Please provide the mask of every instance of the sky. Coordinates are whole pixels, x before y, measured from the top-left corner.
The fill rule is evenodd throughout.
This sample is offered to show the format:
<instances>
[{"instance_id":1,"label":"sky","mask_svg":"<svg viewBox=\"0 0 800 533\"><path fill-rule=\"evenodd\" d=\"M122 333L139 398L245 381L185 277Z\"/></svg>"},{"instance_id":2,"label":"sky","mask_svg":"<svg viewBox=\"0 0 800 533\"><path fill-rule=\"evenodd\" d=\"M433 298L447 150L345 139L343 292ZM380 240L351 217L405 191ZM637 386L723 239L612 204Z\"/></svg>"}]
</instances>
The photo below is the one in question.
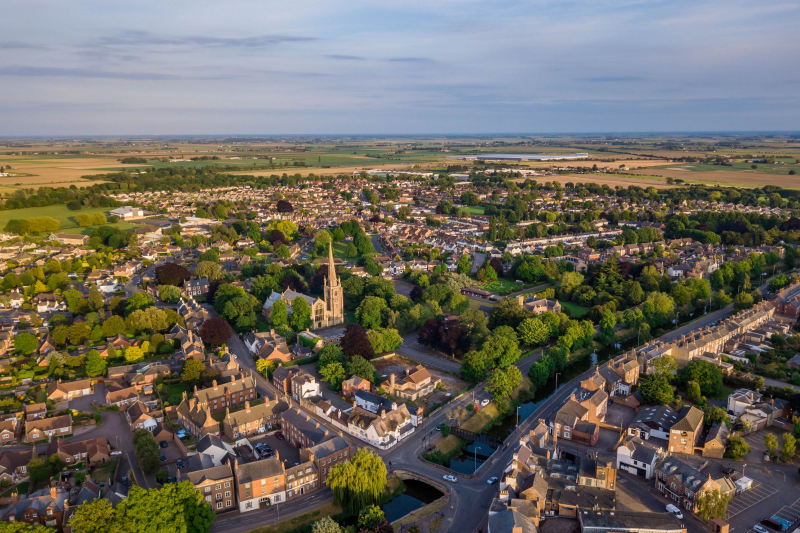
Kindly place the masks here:
<instances>
[{"instance_id":1,"label":"sky","mask_svg":"<svg viewBox=\"0 0 800 533\"><path fill-rule=\"evenodd\" d=\"M800 131L800 2L737 0L547 0L507 1L435 0L387 1L341 0L250 1L236 0L82 1L8 0L3 3L3 30L0 34L0 136L357 134L504 133L711 131Z\"/></svg>"}]
</instances>

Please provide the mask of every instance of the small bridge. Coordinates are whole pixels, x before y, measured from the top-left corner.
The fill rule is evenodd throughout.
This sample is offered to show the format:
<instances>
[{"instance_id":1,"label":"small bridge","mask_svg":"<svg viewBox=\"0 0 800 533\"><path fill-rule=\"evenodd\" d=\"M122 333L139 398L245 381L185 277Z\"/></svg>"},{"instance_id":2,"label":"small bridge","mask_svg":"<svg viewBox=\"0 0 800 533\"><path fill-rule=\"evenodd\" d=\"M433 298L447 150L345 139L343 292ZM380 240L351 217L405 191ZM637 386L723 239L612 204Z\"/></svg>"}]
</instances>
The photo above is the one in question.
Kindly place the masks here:
<instances>
[{"instance_id":1,"label":"small bridge","mask_svg":"<svg viewBox=\"0 0 800 533\"><path fill-rule=\"evenodd\" d=\"M458 437L494 446L498 448L503 447L503 441L488 435L475 433L456 427L452 427L450 433Z\"/></svg>"}]
</instances>

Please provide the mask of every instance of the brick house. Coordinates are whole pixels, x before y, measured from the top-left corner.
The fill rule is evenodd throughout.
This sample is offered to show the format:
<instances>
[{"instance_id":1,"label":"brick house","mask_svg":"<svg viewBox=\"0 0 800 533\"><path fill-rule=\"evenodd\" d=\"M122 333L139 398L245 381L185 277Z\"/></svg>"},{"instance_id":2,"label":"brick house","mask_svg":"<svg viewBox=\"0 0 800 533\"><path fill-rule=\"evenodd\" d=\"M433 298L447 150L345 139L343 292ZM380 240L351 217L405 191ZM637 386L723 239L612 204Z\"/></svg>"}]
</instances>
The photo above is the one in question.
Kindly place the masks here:
<instances>
[{"instance_id":1,"label":"brick house","mask_svg":"<svg viewBox=\"0 0 800 533\"><path fill-rule=\"evenodd\" d=\"M55 454L63 461L68 464L74 464L84 461L88 463L103 463L110 459L110 448L106 437L100 437L76 442L68 443L62 439L57 439L51 442L48 446L46 455L49 457Z\"/></svg>"},{"instance_id":2,"label":"brick house","mask_svg":"<svg viewBox=\"0 0 800 533\"><path fill-rule=\"evenodd\" d=\"M128 387L126 388L109 388L105 399L107 406L116 406L122 409L139 401L139 392L136 387Z\"/></svg>"},{"instance_id":3,"label":"brick house","mask_svg":"<svg viewBox=\"0 0 800 533\"><path fill-rule=\"evenodd\" d=\"M219 384L214 380L211 387L204 389L198 390L195 385L194 396L200 404L204 404L208 406L212 414L223 411L229 407L244 404L245 401L254 401L256 397L255 383L252 377L247 376L239 379L235 376L231 376L231 381L227 383Z\"/></svg>"},{"instance_id":4,"label":"brick house","mask_svg":"<svg viewBox=\"0 0 800 533\"><path fill-rule=\"evenodd\" d=\"M279 365L272 373L272 384L280 391L287 395L291 393L291 378L301 371L298 367L284 367L283 365Z\"/></svg>"},{"instance_id":5,"label":"brick house","mask_svg":"<svg viewBox=\"0 0 800 533\"><path fill-rule=\"evenodd\" d=\"M589 409L576 400L575 394L572 394L570 398L556 413L550 422L550 426L555 437L594 446L599 438L599 425L589 422Z\"/></svg>"},{"instance_id":6,"label":"brick house","mask_svg":"<svg viewBox=\"0 0 800 533\"><path fill-rule=\"evenodd\" d=\"M285 483L285 472L283 464L276 450L276 455L270 458L247 463L241 464L235 458L231 459L238 505L240 512L246 512L270 505L286 502Z\"/></svg>"},{"instance_id":7,"label":"brick house","mask_svg":"<svg viewBox=\"0 0 800 533\"><path fill-rule=\"evenodd\" d=\"M23 522L33 525L39 525L61 529L63 516L69 492L62 491L56 487L52 487L38 491L21 499L15 490L11 496L11 505L5 509L2 515L2 520L8 522Z\"/></svg>"},{"instance_id":8,"label":"brick house","mask_svg":"<svg viewBox=\"0 0 800 533\"><path fill-rule=\"evenodd\" d=\"M414 401L433 392L438 384L442 381L439 379L434 380L428 370L421 365L418 365L412 369L406 369L405 375L398 378L395 374L391 374L388 380L384 381L381 385L388 395L404 400Z\"/></svg>"},{"instance_id":9,"label":"brick house","mask_svg":"<svg viewBox=\"0 0 800 533\"><path fill-rule=\"evenodd\" d=\"M292 445L301 448L313 446L322 442L331 436L330 431L308 415L300 411L299 407L284 411L281 415L281 429L284 436Z\"/></svg>"},{"instance_id":10,"label":"brick house","mask_svg":"<svg viewBox=\"0 0 800 533\"><path fill-rule=\"evenodd\" d=\"M232 510L236 508L236 498L234 486L234 478L230 463L191 472L185 474L187 480L191 482L206 502L218 513ZM180 469L178 471L178 481L182 480Z\"/></svg>"},{"instance_id":11,"label":"brick house","mask_svg":"<svg viewBox=\"0 0 800 533\"><path fill-rule=\"evenodd\" d=\"M336 463L349 460L352 456L353 451L351 447L343 437L336 437L326 440L316 445L300 449L300 460L303 462L315 462L321 485L327 483L327 477L331 467Z\"/></svg>"},{"instance_id":12,"label":"brick house","mask_svg":"<svg viewBox=\"0 0 800 533\"><path fill-rule=\"evenodd\" d=\"M702 431L702 426L704 415L703 411L693 406L684 407L684 408L679 414L678 419L674 425L670 428L669 445L669 452L693 455L695 447L700 438Z\"/></svg>"},{"instance_id":13,"label":"brick house","mask_svg":"<svg viewBox=\"0 0 800 533\"><path fill-rule=\"evenodd\" d=\"M710 474L702 473L669 455L661 464L656 467L655 486L666 498L673 500L677 506L694 512L696 500L699 494L707 491L720 490L720 485L711 478Z\"/></svg>"},{"instance_id":14,"label":"brick house","mask_svg":"<svg viewBox=\"0 0 800 533\"><path fill-rule=\"evenodd\" d=\"M72 425L72 418L69 414L55 417L29 421L25 421L25 431L24 438L25 442L33 442L57 436L63 436L71 434L73 430Z\"/></svg>"},{"instance_id":15,"label":"brick house","mask_svg":"<svg viewBox=\"0 0 800 533\"><path fill-rule=\"evenodd\" d=\"M47 390L47 399L55 402L72 400L74 398L91 394L91 382L89 379L70 382L62 382L60 379L49 384Z\"/></svg>"},{"instance_id":16,"label":"brick house","mask_svg":"<svg viewBox=\"0 0 800 533\"><path fill-rule=\"evenodd\" d=\"M358 376L353 376L342 383L342 393L346 398L351 399L360 391L370 392L371 388L371 383L368 381Z\"/></svg>"},{"instance_id":17,"label":"brick house","mask_svg":"<svg viewBox=\"0 0 800 533\"><path fill-rule=\"evenodd\" d=\"M21 435L23 425L21 419L14 417L6 420L0 421L0 444L6 445L7 444L15 444Z\"/></svg>"},{"instance_id":18,"label":"brick house","mask_svg":"<svg viewBox=\"0 0 800 533\"><path fill-rule=\"evenodd\" d=\"M230 439L236 439L264 432L264 428L271 428L281 422L281 413L289 409L289 404L282 400L274 400L269 402L257 405L251 406L249 402L245 402L245 408L232 413L226 407L226 415L223 421L223 433Z\"/></svg>"},{"instance_id":19,"label":"brick house","mask_svg":"<svg viewBox=\"0 0 800 533\"><path fill-rule=\"evenodd\" d=\"M188 398L184 392L182 401L176 409L179 421L184 428L198 440L205 436L210 434L217 435L219 432L219 423L212 418L212 414L207 404L199 403L196 397Z\"/></svg>"}]
</instances>

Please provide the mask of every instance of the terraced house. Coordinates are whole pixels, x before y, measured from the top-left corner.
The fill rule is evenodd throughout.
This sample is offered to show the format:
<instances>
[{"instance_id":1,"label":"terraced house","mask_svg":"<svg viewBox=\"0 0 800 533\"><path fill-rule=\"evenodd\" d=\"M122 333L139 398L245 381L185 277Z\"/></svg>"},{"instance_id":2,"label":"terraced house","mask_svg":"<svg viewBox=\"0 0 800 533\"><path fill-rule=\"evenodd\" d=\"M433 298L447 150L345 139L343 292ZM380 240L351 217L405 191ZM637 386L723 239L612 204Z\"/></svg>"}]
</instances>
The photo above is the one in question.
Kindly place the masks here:
<instances>
[{"instance_id":1,"label":"terraced house","mask_svg":"<svg viewBox=\"0 0 800 533\"><path fill-rule=\"evenodd\" d=\"M232 413L226 407L226 415L223 421L223 433L230 439L237 439L264 432L265 430L281 423L281 413L289 409L289 404L282 400L274 400L269 402L251 406L249 402L245 401L245 408Z\"/></svg>"},{"instance_id":2,"label":"terraced house","mask_svg":"<svg viewBox=\"0 0 800 533\"><path fill-rule=\"evenodd\" d=\"M219 384L214 380L211 387L199 390L195 385L194 392L194 398L196 398L199 404L208 405L212 414L225 410L227 408L243 404L247 401L254 401L256 398L255 384L253 378L249 376L242 377L232 376L231 382Z\"/></svg>"},{"instance_id":3,"label":"terraced house","mask_svg":"<svg viewBox=\"0 0 800 533\"><path fill-rule=\"evenodd\" d=\"M286 502L286 491L285 472L283 464L277 452L274 457L248 463L239 463L235 458L231 459L238 504L240 512L246 512L270 505Z\"/></svg>"}]
</instances>

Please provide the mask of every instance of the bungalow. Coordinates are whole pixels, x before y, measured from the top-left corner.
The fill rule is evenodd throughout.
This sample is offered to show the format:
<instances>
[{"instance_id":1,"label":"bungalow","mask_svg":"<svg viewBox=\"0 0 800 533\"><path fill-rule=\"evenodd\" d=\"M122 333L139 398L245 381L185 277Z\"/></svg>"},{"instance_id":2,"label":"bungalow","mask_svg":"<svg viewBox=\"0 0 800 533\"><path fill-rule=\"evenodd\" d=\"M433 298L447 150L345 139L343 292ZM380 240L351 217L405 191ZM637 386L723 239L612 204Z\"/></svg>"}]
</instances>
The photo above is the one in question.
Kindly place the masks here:
<instances>
[{"instance_id":1,"label":"bungalow","mask_svg":"<svg viewBox=\"0 0 800 533\"><path fill-rule=\"evenodd\" d=\"M71 434L73 430L72 425L72 417L68 414L55 417L29 421L25 421L25 432L24 436L25 442L33 442L57 436L65 436Z\"/></svg>"},{"instance_id":2,"label":"bungalow","mask_svg":"<svg viewBox=\"0 0 800 533\"><path fill-rule=\"evenodd\" d=\"M84 396L91 394L91 380L82 380L64 383L60 379L49 384L47 390L47 399L56 402L63 401L67 401L77 397Z\"/></svg>"}]
</instances>

